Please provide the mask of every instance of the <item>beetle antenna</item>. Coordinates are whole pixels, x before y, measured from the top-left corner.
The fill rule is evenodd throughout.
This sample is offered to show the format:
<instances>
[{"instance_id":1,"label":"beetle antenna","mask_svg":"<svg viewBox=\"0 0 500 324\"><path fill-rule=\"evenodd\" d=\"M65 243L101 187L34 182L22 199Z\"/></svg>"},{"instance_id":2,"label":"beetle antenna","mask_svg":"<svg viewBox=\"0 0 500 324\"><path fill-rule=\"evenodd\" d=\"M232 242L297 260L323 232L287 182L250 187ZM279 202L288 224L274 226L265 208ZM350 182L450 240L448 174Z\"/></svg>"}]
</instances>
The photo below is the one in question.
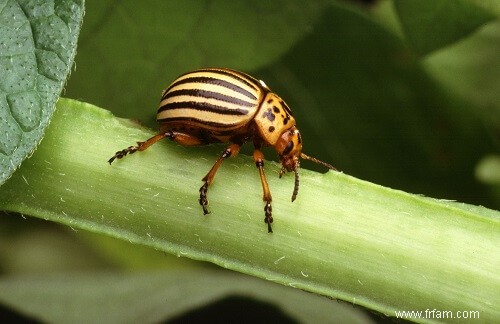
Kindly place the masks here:
<instances>
[{"instance_id":1,"label":"beetle antenna","mask_svg":"<svg viewBox=\"0 0 500 324\"><path fill-rule=\"evenodd\" d=\"M293 202L295 200L298 193L299 185L299 179L298 168L298 164L297 164L294 169L295 179L294 189L292 195L291 201Z\"/></svg>"},{"instance_id":2,"label":"beetle antenna","mask_svg":"<svg viewBox=\"0 0 500 324\"><path fill-rule=\"evenodd\" d=\"M300 157L303 159L309 160L316 163L321 165L329 169L333 170L338 171L336 168L329 164L319 160L313 157L307 155L301 152Z\"/></svg>"}]
</instances>

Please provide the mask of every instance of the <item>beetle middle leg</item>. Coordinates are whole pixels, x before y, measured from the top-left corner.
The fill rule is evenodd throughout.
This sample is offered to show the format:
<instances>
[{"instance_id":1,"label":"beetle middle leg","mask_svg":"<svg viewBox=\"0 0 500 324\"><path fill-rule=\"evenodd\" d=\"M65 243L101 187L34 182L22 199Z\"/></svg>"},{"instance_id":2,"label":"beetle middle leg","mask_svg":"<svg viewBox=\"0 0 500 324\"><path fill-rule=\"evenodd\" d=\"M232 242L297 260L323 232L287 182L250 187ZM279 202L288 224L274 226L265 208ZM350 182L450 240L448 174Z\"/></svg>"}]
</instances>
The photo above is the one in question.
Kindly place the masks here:
<instances>
[{"instance_id":1,"label":"beetle middle leg","mask_svg":"<svg viewBox=\"0 0 500 324\"><path fill-rule=\"evenodd\" d=\"M272 199L268 184L265 176L264 169L264 156L261 150L256 147L253 154L253 158L258 169L261 182L263 189L263 199L266 203L264 209L265 213L265 217L264 221L268 226L268 232L272 234L272 229L271 224L273 221L272 212L272 208L271 203Z\"/></svg>"},{"instance_id":2,"label":"beetle middle leg","mask_svg":"<svg viewBox=\"0 0 500 324\"><path fill-rule=\"evenodd\" d=\"M217 171L222 163L223 160L233 156L237 155L240 149L241 145L239 144L233 143L225 149L210 170L202 180L204 183L200 189L200 195L199 202L203 209L205 215L209 213L207 206L208 202L207 195L208 187L212 182L214 178Z\"/></svg>"}]
</instances>

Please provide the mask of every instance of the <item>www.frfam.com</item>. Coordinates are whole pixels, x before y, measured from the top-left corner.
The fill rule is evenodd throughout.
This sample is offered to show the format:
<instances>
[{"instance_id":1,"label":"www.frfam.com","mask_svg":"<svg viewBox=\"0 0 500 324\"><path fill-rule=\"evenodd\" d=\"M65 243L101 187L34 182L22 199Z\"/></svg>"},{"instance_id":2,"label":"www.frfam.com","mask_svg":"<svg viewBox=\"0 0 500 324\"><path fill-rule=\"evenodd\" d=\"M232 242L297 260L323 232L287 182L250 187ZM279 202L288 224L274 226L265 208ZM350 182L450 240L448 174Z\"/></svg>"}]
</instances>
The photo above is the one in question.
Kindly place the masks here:
<instances>
[{"instance_id":1,"label":"www.frfam.com","mask_svg":"<svg viewBox=\"0 0 500 324\"><path fill-rule=\"evenodd\" d=\"M396 318L407 319L480 319L480 311L451 311L432 309L427 309L422 311L395 311Z\"/></svg>"}]
</instances>

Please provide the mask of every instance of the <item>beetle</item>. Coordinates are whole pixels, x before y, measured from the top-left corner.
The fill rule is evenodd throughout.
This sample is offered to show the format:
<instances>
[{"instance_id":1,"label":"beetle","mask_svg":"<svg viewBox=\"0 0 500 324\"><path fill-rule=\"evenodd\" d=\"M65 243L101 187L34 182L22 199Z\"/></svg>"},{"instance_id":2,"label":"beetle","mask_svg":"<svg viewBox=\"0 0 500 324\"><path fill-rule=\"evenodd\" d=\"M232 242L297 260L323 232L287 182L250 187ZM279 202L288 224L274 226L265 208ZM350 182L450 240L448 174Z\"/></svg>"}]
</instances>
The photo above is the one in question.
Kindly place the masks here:
<instances>
[{"instance_id":1,"label":"beetle","mask_svg":"<svg viewBox=\"0 0 500 324\"><path fill-rule=\"evenodd\" d=\"M111 165L114 160L139 151L143 151L161 139L167 138L185 146L203 145L220 142L230 144L222 153L202 180L204 182L199 191L199 202L205 215L209 213L208 206L207 192L223 160L237 155L243 143L252 141L254 146L253 159L258 170L263 191L265 222L268 227L268 232L272 233L272 218L271 194L264 171L264 156L261 150L262 146L273 146L277 152L282 166L279 173L280 179L285 172L295 172L295 181L291 201L295 201L299 187L299 158L312 161L332 170L336 170L333 166L302 153L302 139L291 111L287 104L262 81L258 80L247 74L226 68L205 68L186 73L180 76L162 93L159 108L156 115L160 133L144 141L117 152L108 161Z\"/></svg>"}]
</instances>

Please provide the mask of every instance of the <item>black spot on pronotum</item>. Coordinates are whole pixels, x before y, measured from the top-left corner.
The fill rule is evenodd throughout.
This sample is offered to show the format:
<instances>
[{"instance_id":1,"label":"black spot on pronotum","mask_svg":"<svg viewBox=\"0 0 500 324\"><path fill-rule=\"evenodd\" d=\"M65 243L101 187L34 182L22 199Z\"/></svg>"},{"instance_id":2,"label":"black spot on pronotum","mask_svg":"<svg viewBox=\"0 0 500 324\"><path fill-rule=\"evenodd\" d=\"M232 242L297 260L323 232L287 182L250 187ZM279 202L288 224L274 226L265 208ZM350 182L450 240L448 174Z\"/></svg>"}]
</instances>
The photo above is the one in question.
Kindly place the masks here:
<instances>
[{"instance_id":1,"label":"black spot on pronotum","mask_svg":"<svg viewBox=\"0 0 500 324\"><path fill-rule=\"evenodd\" d=\"M273 99L271 98L267 100L267 103L270 104L273 102Z\"/></svg>"},{"instance_id":2,"label":"black spot on pronotum","mask_svg":"<svg viewBox=\"0 0 500 324\"><path fill-rule=\"evenodd\" d=\"M290 119L290 116L287 114L285 118L283 120L283 124L286 125Z\"/></svg>"},{"instance_id":3,"label":"black spot on pronotum","mask_svg":"<svg viewBox=\"0 0 500 324\"><path fill-rule=\"evenodd\" d=\"M279 113L280 111L280 109L278 107L274 106L273 105L273 110L275 113Z\"/></svg>"},{"instance_id":4,"label":"black spot on pronotum","mask_svg":"<svg viewBox=\"0 0 500 324\"><path fill-rule=\"evenodd\" d=\"M263 118L267 118L271 122L275 120L275 116L272 112L271 108L268 109L268 110L264 112L262 116Z\"/></svg>"},{"instance_id":5,"label":"black spot on pronotum","mask_svg":"<svg viewBox=\"0 0 500 324\"><path fill-rule=\"evenodd\" d=\"M292 115L291 110L286 103L282 100L279 101L281 105L287 113L291 115L291 113Z\"/></svg>"},{"instance_id":6,"label":"black spot on pronotum","mask_svg":"<svg viewBox=\"0 0 500 324\"><path fill-rule=\"evenodd\" d=\"M293 141L290 141L286 146L282 154L283 155L288 155L291 151L293 149L294 145Z\"/></svg>"},{"instance_id":7,"label":"black spot on pronotum","mask_svg":"<svg viewBox=\"0 0 500 324\"><path fill-rule=\"evenodd\" d=\"M274 126L271 126L268 128L269 132L274 132L275 128Z\"/></svg>"}]
</instances>

